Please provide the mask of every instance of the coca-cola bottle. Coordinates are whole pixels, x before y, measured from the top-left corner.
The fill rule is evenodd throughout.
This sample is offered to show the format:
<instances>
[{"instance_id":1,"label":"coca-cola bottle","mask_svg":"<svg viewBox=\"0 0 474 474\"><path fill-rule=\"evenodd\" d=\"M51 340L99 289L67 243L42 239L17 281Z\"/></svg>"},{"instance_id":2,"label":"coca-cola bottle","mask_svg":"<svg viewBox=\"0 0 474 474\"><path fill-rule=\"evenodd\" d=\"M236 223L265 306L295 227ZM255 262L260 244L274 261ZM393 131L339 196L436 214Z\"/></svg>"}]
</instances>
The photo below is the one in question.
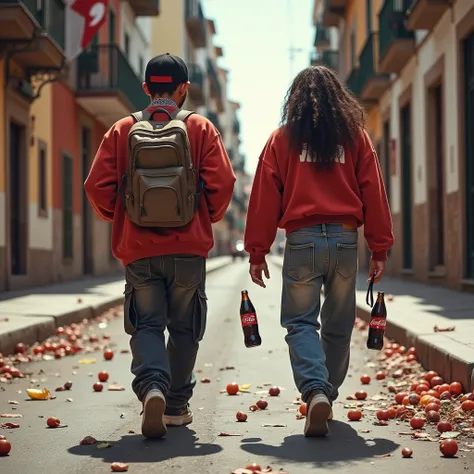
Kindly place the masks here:
<instances>
[{"instance_id":1,"label":"coca-cola bottle","mask_svg":"<svg viewBox=\"0 0 474 474\"><path fill-rule=\"evenodd\" d=\"M371 313L367 343L367 348L374 350L382 350L384 341L384 335L386 327L387 312L384 300L384 292L378 292L377 299L372 309Z\"/></svg>"},{"instance_id":2,"label":"coca-cola bottle","mask_svg":"<svg viewBox=\"0 0 474 474\"><path fill-rule=\"evenodd\" d=\"M244 343L247 348L260 346L262 341L259 332L258 323L255 309L248 296L247 290L243 290L241 293L241 300L240 313L241 323L244 335Z\"/></svg>"}]
</instances>

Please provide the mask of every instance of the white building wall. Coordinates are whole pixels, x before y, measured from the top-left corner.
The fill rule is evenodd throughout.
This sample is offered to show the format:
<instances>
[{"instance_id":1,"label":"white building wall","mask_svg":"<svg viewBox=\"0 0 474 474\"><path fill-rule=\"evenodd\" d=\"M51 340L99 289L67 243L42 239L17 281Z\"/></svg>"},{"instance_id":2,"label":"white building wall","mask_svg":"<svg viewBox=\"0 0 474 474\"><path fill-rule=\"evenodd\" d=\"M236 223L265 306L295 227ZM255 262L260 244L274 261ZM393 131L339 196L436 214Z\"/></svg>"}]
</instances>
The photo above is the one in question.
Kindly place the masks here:
<instances>
[{"instance_id":1,"label":"white building wall","mask_svg":"<svg viewBox=\"0 0 474 474\"><path fill-rule=\"evenodd\" d=\"M400 213L401 160L399 112L399 96L412 84L412 173L414 181L413 196L415 204L421 204L427 202L427 167L431 164L432 157L427 156L426 137L426 92L424 84L424 76L444 54L444 98L445 116L450 118L444 123L444 145L445 167L444 172L447 194L458 191L460 181L458 165L458 142L459 132L458 97L459 52L456 42L456 26L464 17L473 5L472 1L458 1L453 5L454 13L448 10L427 38L427 32L417 32L418 51L389 89L380 102L382 114L387 110L387 104L390 104L390 116L391 138L395 139L397 144L396 162L397 170L396 176L391 176L391 200L392 212Z\"/></svg>"}]
</instances>

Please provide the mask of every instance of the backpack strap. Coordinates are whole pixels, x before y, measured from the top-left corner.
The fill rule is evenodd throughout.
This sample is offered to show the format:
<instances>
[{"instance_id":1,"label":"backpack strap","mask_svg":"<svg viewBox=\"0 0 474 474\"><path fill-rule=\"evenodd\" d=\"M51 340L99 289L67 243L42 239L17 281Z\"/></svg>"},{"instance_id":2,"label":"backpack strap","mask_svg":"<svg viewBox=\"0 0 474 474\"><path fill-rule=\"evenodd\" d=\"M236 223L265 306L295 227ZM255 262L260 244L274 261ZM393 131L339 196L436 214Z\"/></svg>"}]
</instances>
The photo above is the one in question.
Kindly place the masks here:
<instances>
[{"instance_id":1,"label":"backpack strap","mask_svg":"<svg viewBox=\"0 0 474 474\"><path fill-rule=\"evenodd\" d=\"M173 119L183 121L183 122L191 115L195 113L194 111L190 111L182 109L178 109L172 113Z\"/></svg>"}]
</instances>

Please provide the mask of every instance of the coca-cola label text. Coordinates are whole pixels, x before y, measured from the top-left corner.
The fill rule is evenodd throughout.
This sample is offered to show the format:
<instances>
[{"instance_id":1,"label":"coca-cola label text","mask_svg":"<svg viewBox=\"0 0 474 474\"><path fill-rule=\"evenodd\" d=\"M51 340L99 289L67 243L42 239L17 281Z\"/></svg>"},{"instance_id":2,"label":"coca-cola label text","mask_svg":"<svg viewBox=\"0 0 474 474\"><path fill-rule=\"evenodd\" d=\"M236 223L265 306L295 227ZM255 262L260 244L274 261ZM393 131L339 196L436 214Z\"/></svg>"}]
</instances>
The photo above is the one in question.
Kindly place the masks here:
<instances>
[{"instance_id":1,"label":"coca-cola label text","mask_svg":"<svg viewBox=\"0 0 474 474\"><path fill-rule=\"evenodd\" d=\"M371 317L369 326L371 329L380 330L385 330L386 328L386 318L380 317Z\"/></svg>"},{"instance_id":2,"label":"coca-cola label text","mask_svg":"<svg viewBox=\"0 0 474 474\"><path fill-rule=\"evenodd\" d=\"M255 313L247 313L242 315L241 316L241 323L243 327L252 326L257 324L257 320L256 315Z\"/></svg>"}]
</instances>

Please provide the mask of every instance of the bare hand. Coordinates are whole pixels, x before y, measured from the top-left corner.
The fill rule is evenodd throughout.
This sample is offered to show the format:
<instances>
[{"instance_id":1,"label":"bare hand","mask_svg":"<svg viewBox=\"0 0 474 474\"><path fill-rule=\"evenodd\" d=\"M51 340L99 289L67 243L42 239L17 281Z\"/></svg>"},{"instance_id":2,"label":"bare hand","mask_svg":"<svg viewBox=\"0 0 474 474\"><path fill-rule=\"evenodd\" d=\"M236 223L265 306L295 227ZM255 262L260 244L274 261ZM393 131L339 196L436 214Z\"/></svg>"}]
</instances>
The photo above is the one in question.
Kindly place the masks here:
<instances>
[{"instance_id":1,"label":"bare hand","mask_svg":"<svg viewBox=\"0 0 474 474\"><path fill-rule=\"evenodd\" d=\"M386 262L384 261L379 261L373 260L371 259L370 263L369 278L366 282L370 282L370 280L374 274L375 273L376 275L374 279L374 283L377 283L381 281L384 273L385 271L385 266Z\"/></svg>"},{"instance_id":2,"label":"bare hand","mask_svg":"<svg viewBox=\"0 0 474 474\"><path fill-rule=\"evenodd\" d=\"M267 264L266 262L263 263L258 265L252 264L250 265L250 269L249 271L252 281L256 284L264 288L266 288L266 286L263 280L262 273L263 272L266 278L266 279L270 279L270 276Z\"/></svg>"}]
</instances>

